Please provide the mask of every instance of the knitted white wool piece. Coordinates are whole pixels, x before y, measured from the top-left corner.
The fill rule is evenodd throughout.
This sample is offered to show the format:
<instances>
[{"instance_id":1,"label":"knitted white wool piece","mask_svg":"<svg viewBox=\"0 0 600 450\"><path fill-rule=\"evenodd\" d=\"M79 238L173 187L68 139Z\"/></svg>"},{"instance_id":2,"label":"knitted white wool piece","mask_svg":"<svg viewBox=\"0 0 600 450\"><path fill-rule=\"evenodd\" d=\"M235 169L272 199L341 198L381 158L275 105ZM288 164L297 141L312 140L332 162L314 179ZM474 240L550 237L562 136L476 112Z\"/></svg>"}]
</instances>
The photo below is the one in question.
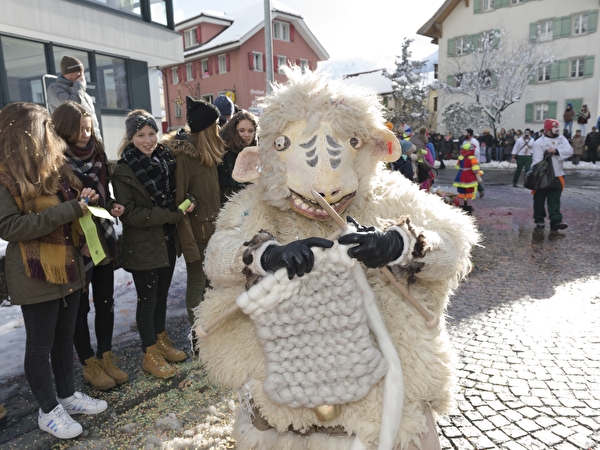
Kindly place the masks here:
<instances>
[{"instance_id":1,"label":"knitted white wool piece","mask_svg":"<svg viewBox=\"0 0 600 450\"><path fill-rule=\"evenodd\" d=\"M313 247L315 262L313 270L302 277L288 279L286 268L264 277L260 282L238 297L237 305L254 320L257 330L257 336L265 353L267 364L267 377L263 385L264 392L274 401L294 408L302 406L311 408L327 404L342 404L356 401L364 397L375 383L383 377L388 369L388 364L371 340L363 298L365 288L370 289L368 285L358 285L353 274L353 266L357 263L347 255L348 246L341 246L336 242L332 248L325 250Z\"/></svg>"}]
</instances>

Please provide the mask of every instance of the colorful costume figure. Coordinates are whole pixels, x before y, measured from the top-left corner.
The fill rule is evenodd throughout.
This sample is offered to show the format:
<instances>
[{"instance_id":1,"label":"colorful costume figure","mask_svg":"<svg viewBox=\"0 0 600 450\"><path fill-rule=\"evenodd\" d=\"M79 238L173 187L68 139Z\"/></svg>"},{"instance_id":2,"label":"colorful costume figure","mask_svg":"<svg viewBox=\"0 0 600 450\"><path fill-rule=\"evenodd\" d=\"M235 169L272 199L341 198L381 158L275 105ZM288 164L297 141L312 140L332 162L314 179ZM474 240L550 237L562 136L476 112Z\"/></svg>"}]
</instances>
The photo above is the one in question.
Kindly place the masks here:
<instances>
[{"instance_id":1,"label":"colorful costume figure","mask_svg":"<svg viewBox=\"0 0 600 450\"><path fill-rule=\"evenodd\" d=\"M480 169L479 163L474 154L474 150L473 145L469 142L465 142L461 147L461 151L456 164L455 168L459 170L454 181L453 186L457 187L459 200L464 200L463 209L470 214L473 212L473 208L468 202L476 198L478 185L482 181L480 176L484 173Z\"/></svg>"},{"instance_id":2,"label":"colorful costume figure","mask_svg":"<svg viewBox=\"0 0 600 450\"><path fill-rule=\"evenodd\" d=\"M205 268L212 285L198 309L196 324L201 359L212 378L227 387L238 389L241 397L233 432L238 448L269 450L373 450L440 449L433 415L450 412L454 379L444 317L450 291L456 288L459 281L470 269L470 251L480 238L472 219L427 193L397 172L386 170L384 163L399 160L401 147L395 136L383 126L382 107L373 93L315 73L291 69L286 72L289 81L263 99L259 147L248 147L239 154L233 175L239 181L253 183L231 197L218 216L216 231L207 246ZM337 213L354 217L340 238L338 225L316 201L312 191L319 193ZM441 319L439 325L428 326L424 318L394 283L402 284L422 306ZM388 276L376 268L389 266Z\"/></svg>"}]
</instances>

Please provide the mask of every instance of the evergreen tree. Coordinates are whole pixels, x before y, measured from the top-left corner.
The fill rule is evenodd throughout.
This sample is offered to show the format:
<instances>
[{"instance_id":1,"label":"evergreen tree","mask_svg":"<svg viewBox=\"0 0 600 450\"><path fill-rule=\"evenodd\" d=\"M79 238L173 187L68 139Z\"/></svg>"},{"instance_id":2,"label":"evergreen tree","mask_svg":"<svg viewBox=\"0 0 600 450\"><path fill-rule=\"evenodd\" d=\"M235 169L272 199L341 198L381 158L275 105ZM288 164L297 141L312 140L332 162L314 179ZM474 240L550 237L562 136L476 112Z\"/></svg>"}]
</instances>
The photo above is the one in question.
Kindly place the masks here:
<instances>
[{"instance_id":1,"label":"evergreen tree","mask_svg":"<svg viewBox=\"0 0 600 450\"><path fill-rule=\"evenodd\" d=\"M412 53L409 48L414 39L405 38L402 45L402 56L397 56L395 62L396 68L394 72L384 70L384 75L392 81L394 107L389 109L388 120L393 123L395 127L399 129L404 124L409 124L412 128L416 128L427 123L428 113L426 102L428 94L428 88L424 86L424 78L422 70L426 63L422 61L415 61L411 60Z\"/></svg>"}]
</instances>

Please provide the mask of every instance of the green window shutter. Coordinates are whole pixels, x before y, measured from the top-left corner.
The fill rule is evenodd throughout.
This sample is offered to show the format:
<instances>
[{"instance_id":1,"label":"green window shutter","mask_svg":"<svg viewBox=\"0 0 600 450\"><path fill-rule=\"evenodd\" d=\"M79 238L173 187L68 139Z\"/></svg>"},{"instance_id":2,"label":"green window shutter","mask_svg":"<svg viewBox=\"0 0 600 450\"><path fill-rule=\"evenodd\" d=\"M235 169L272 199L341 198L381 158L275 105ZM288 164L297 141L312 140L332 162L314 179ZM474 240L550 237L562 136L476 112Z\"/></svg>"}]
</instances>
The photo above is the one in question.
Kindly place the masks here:
<instances>
[{"instance_id":1,"label":"green window shutter","mask_svg":"<svg viewBox=\"0 0 600 450\"><path fill-rule=\"evenodd\" d=\"M453 37L452 39L448 39L447 44L447 55L450 57L455 55L455 40Z\"/></svg>"},{"instance_id":2,"label":"green window shutter","mask_svg":"<svg viewBox=\"0 0 600 450\"><path fill-rule=\"evenodd\" d=\"M473 34L467 36L466 40L468 48L467 53L471 53L475 51L479 48L480 44L480 38L479 34Z\"/></svg>"},{"instance_id":3,"label":"green window shutter","mask_svg":"<svg viewBox=\"0 0 600 450\"><path fill-rule=\"evenodd\" d=\"M525 122L528 123L534 122L533 121L533 117L534 107L533 103L530 103L526 104L525 118Z\"/></svg>"},{"instance_id":4,"label":"green window shutter","mask_svg":"<svg viewBox=\"0 0 600 450\"><path fill-rule=\"evenodd\" d=\"M548 102L548 118L556 119L557 117L557 102Z\"/></svg>"},{"instance_id":5,"label":"green window shutter","mask_svg":"<svg viewBox=\"0 0 600 450\"><path fill-rule=\"evenodd\" d=\"M452 75L448 75L447 78L446 84L452 87L455 87L455 79Z\"/></svg>"},{"instance_id":6,"label":"green window shutter","mask_svg":"<svg viewBox=\"0 0 600 450\"><path fill-rule=\"evenodd\" d=\"M497 87L498 83L498 77L496 73L494 71L492 74L492 87Z\"/></svg>"},{"instance_id":7,"label":"green window shutter","mask_svg":"<svg viewBox=\"0 0 600 450\"><path fill-rule=\"evenodd\" d=\"M537 72L533 72L532 69L532 65L530 64L528 64L527 69L527 80L528 84L534 84L535 81L537 76Z\"/></svg>"},{"instance_id":8,"label":"green window shutter","mask_svg":"<svg viewBox=\"0 0 600 450\"><path fill-rule=\"evenodd\" d=\"M498 49L500 41L500 30L494 30L493 33L494 33L493 42L493 47L494 49Z\"/></svg>"},{"instance_id":9,"label":"green window shutter","mask_svg":"<svg viewBox=\"0 0 600 450\"><path fill-rule=\"evenodd\" d=\"M481 0L475 0L473 1L474 7L474 13L476 14L480 13L481 7Z\"/></svg>"},{"instance_id":10,"label":"green window shutter","mask_svg":"<svg viewBox=\"0 0 600 450\"><path fill-rule=\"evenodd\" d=\"M584 71L584 77L589 78L593 76L594 66L594 56L590 56L585 58Z\"/></svg>"},{"instance_id":11,"label":"green window shutter","mask_svg":"<svg viewBox=\"0 0 600 450\"><path fill-rule=\"evenodd\" d=\"M568 60L562 60L558 61L558 75L557 79L559 80L563 80L567 79L568 75L569 64Z\"/></svg>"},{"instance_id":12,"label":"green window shutter","mask_svg":"<svg viewBox=\"0 0 600 450\"><path fill-rule=\"evenodd\" d=\"M538 22L532 22L534 23L530 23L530 27L529 38L531 42L533 42L537 41L538 27Z\"/></svg>"},{"instance_id":13,"label":"green window shutter","mask_svg":"<svg viewBox=\"0 0 600 450\"><path fill-rule=\"evenodd\" d=\"M562 18L562 37L567 37L571 36L572 28L572 23L571 16L566 16Z\"/></svg>"},{"instance_id":14,"label":"green window shutter","mask_svg":"<svg viewBox=\"0 0 600 450\"><path fill-rule=\"evenodd\" d=\"M552 65L551 67L550 74L550 81L555 81L559 80L559 61L555 61Z\"/></svg>"},{"instance_id":15,"label":"green window shutter","mask_svg":"<svg viewBox=\"0 0 600 450\"><path fill-rule=\"evenodd\" d=\"M509 0L496 0L494 3L494 7L495 9L508 6Z\"/></svg>"},{"instance_id":16,"label":"green window shutter","mask_svg":"<svg viewBox=\"0 0 600 450\"><path fill-rule=\"evenodd\" d=\"M590 11L588 14L588 33L592 33L597 31L598 14L598 10L594 10L596 11Z\"/></svg>"},{"instance_id":17,"label":"green window shutter","mask_svg":"<svg viewBox=\"0 0 600 450\"><path fill-rule=\"evenodd\" d=\"M563 21L562 23L562 18L555 18L553 21L553 39L557 39L562 37L563 31L562 32L562 27Z\"/></svg>"}]
</instances>

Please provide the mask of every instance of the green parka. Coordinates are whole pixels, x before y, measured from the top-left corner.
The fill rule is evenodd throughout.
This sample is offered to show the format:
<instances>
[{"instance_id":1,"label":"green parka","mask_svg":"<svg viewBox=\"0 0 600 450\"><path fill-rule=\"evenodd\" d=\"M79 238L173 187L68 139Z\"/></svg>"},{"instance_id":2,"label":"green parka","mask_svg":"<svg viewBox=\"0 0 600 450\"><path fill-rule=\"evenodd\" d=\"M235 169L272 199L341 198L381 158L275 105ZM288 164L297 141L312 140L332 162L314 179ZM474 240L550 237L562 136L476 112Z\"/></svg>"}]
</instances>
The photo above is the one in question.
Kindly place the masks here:
<instances>
[{"instance_id":1,"label":"green parka","mask_svg":"<svg viewBox=\"0 0 600 450\"><path fill-rule=\"evenodd\" d=\"M0 238L8 242L5 257L5 272L8 291L11 303L17 305L30 305L63 298L77 290L82 289L85 281L85 273L82 256L77 248L78 257L75 263L78 278L77 282L62 284L53 284L46 281L32 279L27 276L23 262L19 242L36 239L51 233L63 224L75 221L84 215L76 199L61 203L37 213L27 214L22 214L10 192L0 185Z\"/></svg>"},{"instance_id":2,"label":"green parka","mask_svg":"<svg viewBox=\"0 0 600 450\"><path fill-rule=\"evenodd\" d=\"M123 262L123 267L126 271L139 270L150 270L169 266L168 252L163 224L176 224L181 221L184 216L181 210L172 211L166 208L154 205L151 198L125 161L119 160L111 177L116 201L125 207L125 211L120 218L123 224L121 254ZM181 255L177 234L174 233L177 255Z\"/></svg>"},{"instance_id":3,"label":"green parka","mask_svg":"<svg viewBox=\"0 0 600 450\"><path fill-rule=\"evenodd\" d=\"M187 263L192 263L202 259L198 245L207 244L215 229L215 223L221 206L218 174L216 165L209 167L199 162L200 152L193 143L186 139L187 135L182 132L174 131L165 136L162 141L173 153L177 162L175 174L176 186L176 203L180 204L188 194L194 197L196 203L196 207L193 212L185 216L183 220L177 226L177 232L183 254Z\"/></svg>"}]
</instances>

